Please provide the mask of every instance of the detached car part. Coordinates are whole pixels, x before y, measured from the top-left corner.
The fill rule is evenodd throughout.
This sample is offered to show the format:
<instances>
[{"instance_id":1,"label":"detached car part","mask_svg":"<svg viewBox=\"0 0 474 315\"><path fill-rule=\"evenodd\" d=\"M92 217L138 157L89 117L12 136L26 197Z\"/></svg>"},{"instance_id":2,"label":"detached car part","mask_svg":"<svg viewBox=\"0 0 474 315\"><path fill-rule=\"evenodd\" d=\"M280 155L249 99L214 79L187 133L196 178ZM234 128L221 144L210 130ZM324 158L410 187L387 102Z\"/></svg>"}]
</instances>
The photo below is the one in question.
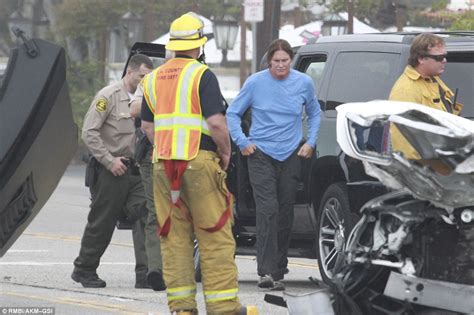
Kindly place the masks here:
<instances>
[{"instance_id":1,"label":"detached car part","mask_svg":"<svg viewBox=\"0 0 474 315\"><path fill-rule=\"evenodd\" d=\"M76 125L74 124L66 78L66 60L64 48L39 39L28 40L21 36L23 43L12 50L0 89L0 234L0 257L2 257L42 208L54 190L76 150L78 138Z\"/></svg>"}]
</instances>

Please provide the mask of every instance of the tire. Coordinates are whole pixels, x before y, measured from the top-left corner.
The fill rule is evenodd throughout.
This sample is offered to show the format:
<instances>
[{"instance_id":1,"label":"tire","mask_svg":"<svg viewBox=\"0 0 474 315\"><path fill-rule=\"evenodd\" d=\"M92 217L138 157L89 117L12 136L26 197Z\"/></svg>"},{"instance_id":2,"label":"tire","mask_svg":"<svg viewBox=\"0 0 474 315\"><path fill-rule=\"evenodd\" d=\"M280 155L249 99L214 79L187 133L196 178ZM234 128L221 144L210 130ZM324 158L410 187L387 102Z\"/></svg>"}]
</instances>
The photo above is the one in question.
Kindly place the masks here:
<instances>
[{"instance_id":1,"label":"tire","mask_svg":"<svg viewBox=\"0 0 474 315\"><path fill-rule=\"evenodd\" d=\"M196 283L197 282L201 282L202 280L201 268L200 259L200 253L198 244L196 240L194 242L193 258L194 260L195 278Z\"/></svg>"},{"instance_id":2,"label":"tire","mask_svg":"<svg viewBox=\"0 0 474 315\"><path fill-rule=\"evenodd\" d=\"M334 284L332 280L334 275L333 273L336 268L340 270L344 261L343 252L344 244L348 236L356 221L356 216L351 214L347 190L345 182L339 182L330 185L323 195L317 215L316 240L317 249L316 253L318 261L319 270L322 278L325 283L332 286Z\"/></svg>"}]
</instances>

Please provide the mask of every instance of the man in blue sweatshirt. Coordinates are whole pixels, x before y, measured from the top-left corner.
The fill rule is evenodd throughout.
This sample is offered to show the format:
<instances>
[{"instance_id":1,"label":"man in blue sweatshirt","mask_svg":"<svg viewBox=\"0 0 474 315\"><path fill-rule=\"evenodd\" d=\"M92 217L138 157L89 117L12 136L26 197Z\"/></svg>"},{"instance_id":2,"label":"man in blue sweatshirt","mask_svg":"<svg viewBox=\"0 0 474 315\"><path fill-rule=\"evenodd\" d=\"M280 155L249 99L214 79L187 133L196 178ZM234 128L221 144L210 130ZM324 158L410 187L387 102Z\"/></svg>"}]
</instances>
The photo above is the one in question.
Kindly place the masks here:
<instances>
[{"instance_id":1,"label":"man in blue sweatshirt","mask_svg":"<svg viewBox=\"0 0 474 315\"><path fill-rule=\"evenodd\" d=\"M256 204L257 252L257 271L259 276L258 287L284 291L284 286L280 281L288 271L287 266L288 262L287 255L292 224L295 199L298 181L301 171L301 158L309 159L314 152L320 123L320 106L316 97L312 78L291 68L293 53L288 41L277 39L270 44L267 55L268 68L249 77L227 112L227 120L232 139L239 148L243 156L248 156L249 174ZM248 138L243 132L241 126L242 116L250 108L252 121ZM308 128L306 142L303 138L302 114L304 110L308 119L307 124Z\"/></svg>"}]
</instances>

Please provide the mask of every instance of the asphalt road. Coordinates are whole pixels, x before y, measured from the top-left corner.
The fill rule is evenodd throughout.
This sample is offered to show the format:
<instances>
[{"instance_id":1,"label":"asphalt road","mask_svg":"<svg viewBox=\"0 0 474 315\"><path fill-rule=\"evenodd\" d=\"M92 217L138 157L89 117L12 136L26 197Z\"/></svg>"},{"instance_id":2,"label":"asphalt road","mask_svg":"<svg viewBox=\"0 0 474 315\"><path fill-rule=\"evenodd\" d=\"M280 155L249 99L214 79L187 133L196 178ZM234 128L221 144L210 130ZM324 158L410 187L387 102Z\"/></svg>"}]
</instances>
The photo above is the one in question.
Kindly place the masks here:
<instances>
[{"instance_id":1,"label":"asphalt road","mask_svg":"<svg viewBox=\"0 0 474 315\"><path fill-rule=\"evenodd\" d=\"M35 219L0 261L0 314L21 314L15 307L30 307L29 313L52 314L53 309L56 314L168 314L166 293L143 289L134 289L134 260L131 231L116 230L110 245L102 258L98 272L99 276L107 282L107 287L100 289L86 289L69 278L73 268L72 263L79 251L80 241L88 213L89 199L88 189L83 186L84 167L75 165L69 167L52 196ZM257 275L255 256L236 256L239 273L240 297L242 304L257 304L260 314L287 314L287 309L264 302L264 295L268 293L282 296L281 292L263 291L256 286ZM310 276L319 277L316 261L307 259L290 259L289 267L290 271L284 282L289 293L304 293L316 290L316 286L309 281ZM199 284L197 299L200 313L205 314L204 302Z\"/></svg>"}]
</instances>

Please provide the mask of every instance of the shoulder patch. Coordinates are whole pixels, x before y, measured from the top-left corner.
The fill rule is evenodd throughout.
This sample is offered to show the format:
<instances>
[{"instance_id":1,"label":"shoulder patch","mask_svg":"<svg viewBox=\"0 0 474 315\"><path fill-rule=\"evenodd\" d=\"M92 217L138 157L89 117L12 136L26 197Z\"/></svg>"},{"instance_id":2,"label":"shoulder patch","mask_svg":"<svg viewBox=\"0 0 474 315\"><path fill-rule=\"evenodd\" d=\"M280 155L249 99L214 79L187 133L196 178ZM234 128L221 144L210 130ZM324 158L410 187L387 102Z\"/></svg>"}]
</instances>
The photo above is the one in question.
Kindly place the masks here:
<instances>
[{"instance_id":1,"label":"shoulder patch","mask_svg":"<svg viewBox=\"0 0 474 315\"><path fill-rule=\"evenodd\" d=\"M95 107L97 112L105 112L107 107L107 100L102 98L98 100L97 101Z\"/></svg>"}]
</instances>

